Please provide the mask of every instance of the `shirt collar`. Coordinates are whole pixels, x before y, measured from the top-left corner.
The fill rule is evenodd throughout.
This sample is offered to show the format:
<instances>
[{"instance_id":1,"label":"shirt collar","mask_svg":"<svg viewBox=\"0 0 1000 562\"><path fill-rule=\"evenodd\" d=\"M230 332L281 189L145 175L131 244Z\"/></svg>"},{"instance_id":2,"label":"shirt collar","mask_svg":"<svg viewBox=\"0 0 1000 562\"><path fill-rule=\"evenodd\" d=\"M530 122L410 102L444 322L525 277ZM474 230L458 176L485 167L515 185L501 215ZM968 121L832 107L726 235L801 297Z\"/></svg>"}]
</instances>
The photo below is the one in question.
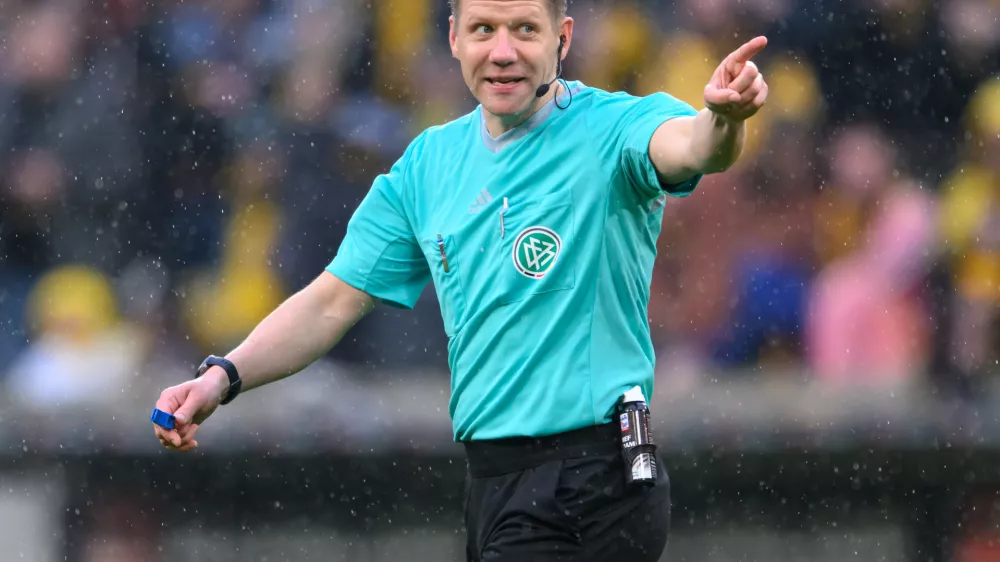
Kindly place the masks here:
<instances>
[{"instance_id":1,"label":"shirt collar","mask_svg":"<svg viewBox=\"0 0 1000 562\"><path fill-rule=\"evenodd\" d=\"M564 90L559 96L550 100L526 120L514 128L501 134L497 137L493 137L489 132L486 125L485 112L480 104L479 108L481 136L484 144L491 152L496 153L523 137L545 122L556 106L557 99L561 103L569 96L577 93L583 88L579 82L569 82L569 92Z\"/></svg>"}]
</instances>

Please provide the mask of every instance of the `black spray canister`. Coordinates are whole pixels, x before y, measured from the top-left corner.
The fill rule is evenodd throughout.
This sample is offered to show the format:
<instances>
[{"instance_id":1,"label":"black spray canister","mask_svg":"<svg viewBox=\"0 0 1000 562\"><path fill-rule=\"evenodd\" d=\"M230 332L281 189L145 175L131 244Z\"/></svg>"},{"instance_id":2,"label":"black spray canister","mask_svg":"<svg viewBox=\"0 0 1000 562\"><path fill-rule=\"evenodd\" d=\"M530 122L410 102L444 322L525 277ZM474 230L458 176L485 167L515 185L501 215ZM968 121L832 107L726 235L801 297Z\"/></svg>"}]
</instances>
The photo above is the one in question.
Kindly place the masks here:
<instances>
[{"instance_id":1,"label":"black spray canister","mask_svg":"<svg viewBox=\"0 0 1000 562\"><path fill-rule=\"evenodd\" d=\"M649 410L641 388L637 386L624 393L619 402L619 418L621 430L621 443L625 464L626 484L655 485L658 476L655 453L656 448L652 441L650 430Z\"/></svg>"}]
</instances>

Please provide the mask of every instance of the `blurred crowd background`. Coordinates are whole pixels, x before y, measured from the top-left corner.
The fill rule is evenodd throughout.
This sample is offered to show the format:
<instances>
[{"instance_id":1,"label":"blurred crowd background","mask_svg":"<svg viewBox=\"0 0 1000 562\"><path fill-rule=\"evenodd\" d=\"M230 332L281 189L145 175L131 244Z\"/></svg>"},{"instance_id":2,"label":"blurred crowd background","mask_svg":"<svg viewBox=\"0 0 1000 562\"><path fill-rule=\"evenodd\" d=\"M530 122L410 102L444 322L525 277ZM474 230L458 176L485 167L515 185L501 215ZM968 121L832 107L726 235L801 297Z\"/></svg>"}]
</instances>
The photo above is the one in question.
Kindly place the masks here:
<instances>
[{"instance_id":1,"label":"blurred crowd background","mask_svg":"<svg viewBox=\"0 0 1000 562\"><path fill-rule=\"evenodd\" d=\"M423 128L463 115L476 106L447 47L447 0L0 0L0 392L15 408L40 416L74 405L90 409L125 400L124 410L146 416L159 388L186 380L206 353L227 353L279 302L318 275L334 256L352 213L371 185ZM643 95L665 90L701 109L701 90L722 57L757 33L771 41L757 62L770 86L769 105L752 121L746 154L733 170L706 178L695 195L668 204L648 312L659 357L657 385L693 388L751 380L868 389L919 389L947 402L973 405L990 391L1000 365L1000 2L984 0L571 0L575 38L565 76L593 86ZM345 385L363 380L437 390L447 383L446 341L433 291L429 287L414 312L379 308L321 363ZM355 402L333 385L321 400ZM284 382L271 396L302 389Z\"/></svg>"},{"instance_id":2,"label":"blurred crowd background","mask_svg":"<svg viewBox=\"0 0 1000 562\"><path fill-rule=\"evenodd\" d=\"M142 367L158 356L190 368L208 352L226 352L281 300L316 276L335 254L349 218L376 174L384 172L419 130L464 114L475 107L447 46L447 3L443 0L233 0L202 2L115 0L4 1L0 6L3 38L0 62L0 368L6 383L44 402L51 392L98 395L132 377L163 377L163 372ZM719 60L745 39L763 32L771 41L758 63L772 87L768 107L754 119L747 153L735 170L706 179L696 196L668 205L649 313L662 363L692 365L686 372L754 370L857 383L914 379L967 394L997 370L1000 281L1000 139L1000 78L997 73L997 3L986 0L908 1L681 0L573 1L578 39L567 63L567 76L593 86L643 95L664 90L700 108L702 88ZM330 356L354 366L423 367L432 374L447 366L436 304L430 291L413 314L379 310Z\"/></svg>"}]
</instances>

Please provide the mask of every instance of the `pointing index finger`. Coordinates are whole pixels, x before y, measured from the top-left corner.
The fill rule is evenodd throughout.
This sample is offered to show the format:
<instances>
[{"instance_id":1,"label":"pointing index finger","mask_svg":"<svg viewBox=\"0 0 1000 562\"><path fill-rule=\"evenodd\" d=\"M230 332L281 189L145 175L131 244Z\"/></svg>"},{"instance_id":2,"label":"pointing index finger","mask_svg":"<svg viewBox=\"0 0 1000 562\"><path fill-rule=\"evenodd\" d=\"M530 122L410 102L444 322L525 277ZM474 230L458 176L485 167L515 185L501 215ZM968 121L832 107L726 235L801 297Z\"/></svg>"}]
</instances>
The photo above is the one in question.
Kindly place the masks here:
<instances>
[{"instance_id":1,"label":"pointing index finger","mask_svg":"<svg viewBox=\"0 0 1000 562\"><path fill-rule=\"evenodd\" d=\"M744 44L730 55L731 60L741 63L745 63L751 60L755 56L764 50L767 45L767 39L763 36L758 36Z\"/></svg>"}]
</instances>

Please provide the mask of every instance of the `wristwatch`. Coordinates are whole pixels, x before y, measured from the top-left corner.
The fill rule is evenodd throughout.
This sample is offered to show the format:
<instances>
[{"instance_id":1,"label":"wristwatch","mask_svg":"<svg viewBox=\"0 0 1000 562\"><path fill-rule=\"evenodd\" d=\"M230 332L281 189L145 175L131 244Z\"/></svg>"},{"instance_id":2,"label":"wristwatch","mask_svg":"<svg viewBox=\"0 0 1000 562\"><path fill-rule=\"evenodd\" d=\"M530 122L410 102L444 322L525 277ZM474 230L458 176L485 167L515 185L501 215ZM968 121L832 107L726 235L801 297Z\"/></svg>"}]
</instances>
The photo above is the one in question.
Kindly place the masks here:
<instances>
[{"instance_id":1,"label":"wristwatch","mask_svg":"<svg viewBox=\"0 0 1000 562\"><path fill-rule=\"evenodd\" d=\"M228 375L229 383L228 391L220 403L222 405L228 404L234 400L240 391L242 383L237 368L232 362L225 358L209 355L199 367L195 376L196 379L203 375L211 366L218 366L224 369Z\"/></svg>"}]
</instances>

